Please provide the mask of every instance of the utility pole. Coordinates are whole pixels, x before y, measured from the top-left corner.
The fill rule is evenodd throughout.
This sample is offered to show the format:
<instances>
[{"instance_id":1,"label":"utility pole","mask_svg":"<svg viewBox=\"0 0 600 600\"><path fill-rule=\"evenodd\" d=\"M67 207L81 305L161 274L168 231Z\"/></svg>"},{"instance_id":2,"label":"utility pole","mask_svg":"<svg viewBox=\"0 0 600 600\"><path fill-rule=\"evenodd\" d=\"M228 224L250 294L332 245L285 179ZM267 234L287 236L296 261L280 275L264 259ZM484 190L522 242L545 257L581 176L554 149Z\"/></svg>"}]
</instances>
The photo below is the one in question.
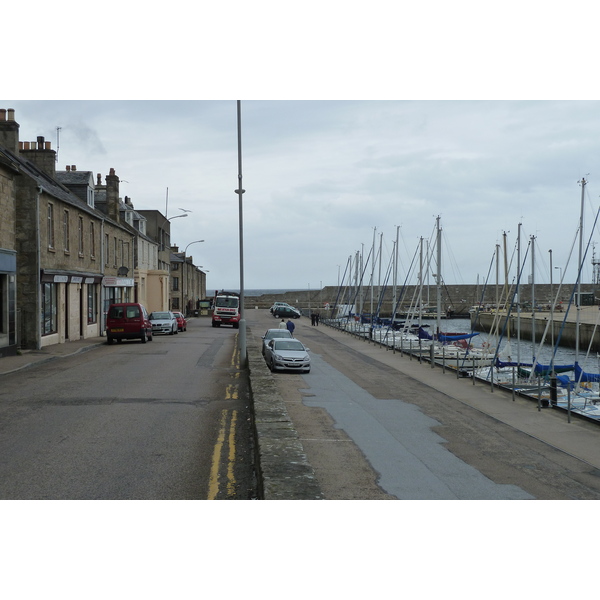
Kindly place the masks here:
<instances>
[{"instance_id":1,"label":"utility pole","mask_svg":"<svg viewBox=\"0 0 600 600\"><path fill-rule=\"evenodd\" d=\"M238 194L239 204L239 245L240 267L240 288L239 305L240 314L238 344L240 355L240 366L245 367L247 362L246 335L246 327L244 301L244 270L243 247L243 207L242 196L245 191L242 186L242 156L241 133L241 101L237 100L237 122L238 144L238 189L234 192Z\"/></svg>"}]
</instances>

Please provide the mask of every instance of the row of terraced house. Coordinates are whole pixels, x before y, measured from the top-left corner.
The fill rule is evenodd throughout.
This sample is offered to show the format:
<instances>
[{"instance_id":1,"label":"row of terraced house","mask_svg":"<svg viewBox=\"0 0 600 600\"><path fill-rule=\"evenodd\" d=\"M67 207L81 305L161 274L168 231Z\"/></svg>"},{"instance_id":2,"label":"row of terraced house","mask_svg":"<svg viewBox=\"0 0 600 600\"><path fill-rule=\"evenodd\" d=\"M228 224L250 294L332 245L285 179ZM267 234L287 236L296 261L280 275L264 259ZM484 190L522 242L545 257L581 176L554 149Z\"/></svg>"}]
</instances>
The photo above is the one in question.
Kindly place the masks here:
<instances>
[{"instance_id":1,"label":"row of terraced house","mask_svg":"<svg viewBox=\"0 0 600 600\"><path fill-rule=\"evenodd\" d=\"M38 349L48 345L104 335L106 310L112 302L141 302L149 311L170 310L190 313L206 295L206 274L193 264L193 257L187 256L171 245L169 220L157 210L135 210L130 198L120 199L119 178L113 168L104 178L71 165L62 170L56 170L56 152L42 136L31 142L19 142L19 128L13 109L0 109L0 357L17 353L19 348Z\"/></svg>"}]
</instances>

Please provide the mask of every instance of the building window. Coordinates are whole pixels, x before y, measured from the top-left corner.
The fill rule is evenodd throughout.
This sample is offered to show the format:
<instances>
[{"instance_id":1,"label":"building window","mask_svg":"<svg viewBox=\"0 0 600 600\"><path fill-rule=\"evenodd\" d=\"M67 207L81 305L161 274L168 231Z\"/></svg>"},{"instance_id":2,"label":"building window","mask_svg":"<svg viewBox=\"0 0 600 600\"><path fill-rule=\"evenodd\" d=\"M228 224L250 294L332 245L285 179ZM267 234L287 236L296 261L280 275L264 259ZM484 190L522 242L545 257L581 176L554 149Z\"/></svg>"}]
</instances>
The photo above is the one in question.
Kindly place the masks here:
<instances>
[{"instance_id":1,"label":"building window","mask_svg":"<svg viewBox=\"0 0 600 600\"><path fill-rule=\"evenodd\" d=\"M178 291L179 289L179 278L177 277L172 277L172 291Z\"/></svg>"},{"instance_id":2,"label":"building window","mask_svg":"<svg viewBox=\"0 0 600 600\"><path fill-rule=\"evenodd\" d=\"M83 217L80 216L78 219L78 250L79 256L84 256L84 233L83 229L84 229Z\"/></svg>"},{"instance_id":3,"label":"building window","mask_svg":"<svg viewBox=\"0 0 600 600\"><path fill-rule=\"evenodd\" d=\"M69 210L64 210L63 217L63 226L64 248L64 252L66 253L70 252L69 231Z\"/></svg>"},{"instance_id":4,"label":"building window","mask_svg":"<svg viewBox=\"0 0 600 600\"><path fill-rule=\"evenodd\" d=\"M95 235L95 224L92 220L90 223L90 255L92 259L95 259L96 252Z\"/></svg>"},{"instance_id":5,"label":"building window","mask_svg":"<svg viewBox=\"0 0 600 600\"><path fill-rule=\"evenodd\" d=\"M114 265L112 265L116 268L118 265L117 266L118 256L118 241L116 237L114 237Z\"/></svg>"},{"instance_id":6,"label":"building window","mask_svg":"<svg viewBox=\"0 0 600 600\"><path fill-rule=\"evenodd\" d=\"M172 309L176 311L179 311L180 307L179 306L179 299L180 298L176 297L172 299Z\"/></svg>"},{"instance_id":7,"label":"building window","mask_svg":"<svg viewBox=\"0 0 600 600\"><path fill-rule=\"evenodd\" d=\"M105 266L109 266L109 249L110 251L109 244L109 235L105 233L104 253L105 254L104 258Z\"/></svg>"},{"instance_id":8,"label":"building window","mask_svg":"<svg viewBox=\"0 0 600 600\"><path fill-rule=\"evenodd\" d=\"M92 324L97 322L98 307L97 300L98 296L97 291L97 284L88 284L87 287L88 319L87 320L88 324Z\"/></svg>"},{"instance_id":9,"label":"building window","mask_svg":"<svg viewBox=\"0 0 600 600\"><path fill-rule=\"evenodd\" d=\"M44 283L42 286L42 312L41 316L42 320L42 334L45 335L56 333L57 329L57 284L51 283Z\"/></svg>"},{"instance_id":10,"label":"building window","mask_svg":"<svg viewBox=\"0 0 600 600\"><path fill-rule=\"evenodd\" d=\"M47 226L48 248L53 249L55 248L54 227L54 205L48 202L48 210L47 217L48 215Z\"/></svg>"}]
</instances>

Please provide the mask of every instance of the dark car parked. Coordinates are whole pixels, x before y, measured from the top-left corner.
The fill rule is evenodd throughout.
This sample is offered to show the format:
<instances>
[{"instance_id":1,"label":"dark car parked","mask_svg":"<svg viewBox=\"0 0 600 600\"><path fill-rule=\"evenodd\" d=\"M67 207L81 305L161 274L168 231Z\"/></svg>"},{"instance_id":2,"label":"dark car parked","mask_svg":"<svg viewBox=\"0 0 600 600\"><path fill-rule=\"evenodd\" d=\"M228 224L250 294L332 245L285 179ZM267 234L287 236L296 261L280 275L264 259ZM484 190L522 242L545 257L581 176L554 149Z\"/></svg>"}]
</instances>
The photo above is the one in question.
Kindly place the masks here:
<instances>
[{"instance_id":1,"label":"dark car parked","mask_svg":"<svg viewBox=\"0 0 600 600\"><path fill-rule=\"evenodd\" d=\"M301 317L301 312L297 309L293 307L289 306L276 306L273 310L273 316L277 318L282 318L286 317L291 318L297 318Z\"/></svg>"},{"instance_id":2,"label":"dark car parked","mask_svg":"<svg viewBox=\"0 0 600 600\"><path fill-rule=\"evenodd\" d=\"M152 341L152 325L149 320L147 311L143 305L138 303L116 303L109 306L107 315L106 326L107 343L111 345L115 339L120 343L124 339L139 339L143 344L147 341Z\"/></svg>"}]
</instances>

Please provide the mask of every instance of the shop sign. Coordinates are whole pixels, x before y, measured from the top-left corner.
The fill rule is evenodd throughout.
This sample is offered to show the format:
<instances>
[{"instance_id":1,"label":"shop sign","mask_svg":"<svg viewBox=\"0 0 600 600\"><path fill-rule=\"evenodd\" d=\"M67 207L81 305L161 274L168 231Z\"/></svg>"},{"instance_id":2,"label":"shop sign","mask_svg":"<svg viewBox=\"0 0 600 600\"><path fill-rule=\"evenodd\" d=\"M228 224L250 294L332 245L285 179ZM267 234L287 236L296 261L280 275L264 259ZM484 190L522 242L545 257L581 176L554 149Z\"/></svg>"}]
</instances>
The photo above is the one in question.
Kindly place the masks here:
<instances>
[{"instance_id":1,"label":"shop sign","mask_svg":"<svg viewBox=\"0 0 600 600\"><path fill-rule=\"evenodd\" d=\"M103 282L104 287L134 287L134 278L106 277L104 277Z\"/></svg>"}]
</instances>

